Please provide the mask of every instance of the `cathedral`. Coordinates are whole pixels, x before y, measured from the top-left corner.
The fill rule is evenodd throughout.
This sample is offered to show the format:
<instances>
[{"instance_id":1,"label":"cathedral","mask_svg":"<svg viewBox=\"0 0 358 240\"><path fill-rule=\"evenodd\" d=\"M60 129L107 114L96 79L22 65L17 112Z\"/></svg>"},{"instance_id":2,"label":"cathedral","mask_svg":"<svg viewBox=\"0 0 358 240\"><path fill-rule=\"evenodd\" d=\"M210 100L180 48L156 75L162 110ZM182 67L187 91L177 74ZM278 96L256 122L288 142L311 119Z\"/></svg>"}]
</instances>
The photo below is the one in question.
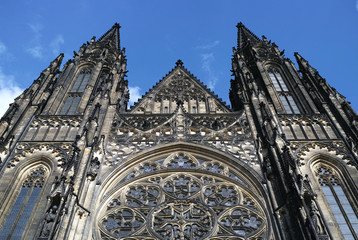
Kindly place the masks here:
<instances>
[{"instance_id":1,"label":"cathedral","mask_svg":"<svg viewBox=\"0 0 358 240\"><path fill-rule=\"evenodd\" d=\"M233 47L231 87L229 93L231 108L191 73L182 61L178 60L170 71L132 106L128 106L129 96L125 50L120 43L120 27L117 23L100 38L93 38L81 46L72 59L62 65L63 54L59 55L20 96L16 98L0 121L0 239L63 240L165 239L258 240L358 239L358 117L348 102L298 53L294 53L299 69L276 45L265 37L259 38L241 23L237 25L237 46Z\"/></svg>"}]
</instances>

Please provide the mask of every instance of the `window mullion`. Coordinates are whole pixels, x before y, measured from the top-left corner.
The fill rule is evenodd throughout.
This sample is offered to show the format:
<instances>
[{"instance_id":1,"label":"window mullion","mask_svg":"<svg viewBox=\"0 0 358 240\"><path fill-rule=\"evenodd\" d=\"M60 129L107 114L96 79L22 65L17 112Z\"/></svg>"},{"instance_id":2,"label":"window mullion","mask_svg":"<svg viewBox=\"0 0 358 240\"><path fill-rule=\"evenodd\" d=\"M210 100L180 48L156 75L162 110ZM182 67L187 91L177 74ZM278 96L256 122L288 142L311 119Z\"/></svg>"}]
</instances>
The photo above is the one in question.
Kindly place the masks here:
<instances>
[{"instance_id":1,"label":"window mullion","mask_svg":"<svg viewBox=\"0 0 358 240\"><path fill-rule=\"evenodd\" d=\"M36 187L32 187L31 192L32 193L28 195L27 201L23 206L23 208L15 227L11 239L12 240L20 239L24 231L32 212L35 205L38 199L38 197L41 191L41 189L42 188L34 186Z\"/></svg>"},{"instance_id":2,"label":"window mullion","mask_svg":"<svg viewBox=\"0 0 358 240\"><path fill-rule=\"evenodd\" d=\"M284 90L282 86L282 83L280 82L277 74L279 73L275 72L274 71L274 75L276 82L277 82L279 87L280 87L280 91L283 92Z\"/></svg>"},{"instance_id":3,"label":"window mullion","mask_svg":"<svg viewBox=\"0 0 358 240\"><path fill-rule=\"evenodd\" d=\"M21 189L19 193L16 198L16 200L8 216L7 217L5 222L0 232L0 238L2 239L6 239L13 231L14 226L18 219L19 214L21 213L22 209L23 206L26 201L26 197L28 196L30 188L26 187L21 187ZM25 196L23 196L24 194L25 192Z\"/></svg>"},{"instance_id":4,"label":"window mullion","mask_svg":"<svg viewBox=\"0 0 358 240\"><path fill-rule=\"evenodd\" d=\"M353 228L349 219L346 213L344 208L341 203L337 194L332 184L329 184L329 188L330 188L332 193L341 212L344 217L345 220L351 232L355 239L358 239L358 237L356 233L355 232L354 228ZM342 186L338 185L339 186L342 188L343 193L345 194L343 189Z\"/></svg>"},{"instance_id":5,"label":"window mullion","mask_svg":"<svg viewBox=\"0 0 358 240\"><path fill-rule=\"evenodd\" d=\"M25 197L19 212L18 213L15 221L7 238L7 239L12 239L13 234L19 221L26 206L31 195L33 188L33 183L28 189L27 193ZM11 235L11 238L10 237Z\"/></svg>"}]
</instances>

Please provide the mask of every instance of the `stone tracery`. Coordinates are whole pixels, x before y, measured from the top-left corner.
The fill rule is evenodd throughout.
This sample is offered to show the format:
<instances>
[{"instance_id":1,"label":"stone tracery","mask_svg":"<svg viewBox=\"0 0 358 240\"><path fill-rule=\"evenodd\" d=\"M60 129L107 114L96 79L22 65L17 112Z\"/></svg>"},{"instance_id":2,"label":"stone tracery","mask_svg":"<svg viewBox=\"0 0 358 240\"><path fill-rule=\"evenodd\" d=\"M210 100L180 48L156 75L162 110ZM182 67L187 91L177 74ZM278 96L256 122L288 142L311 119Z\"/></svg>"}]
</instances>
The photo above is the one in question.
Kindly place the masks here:
<instances>
[{"instance_id":1,"label":"stone tracery","mask_svg":"<svg viewBox=\"0 0 358 240\"><path fill-rule=\"evenodd\" d=\"M197 159L188 153L178 152L170 155L165 159L160 159L156 161L147 161L135 166L128 176L133 176L121 181L121 187L102 201L106 202L98 221L101 239L210 239L259 239L266 236L267 223L265 214L257 196L248 190L241 178L241 182L225 177L223 170L228 167L224 164ZM159 171L165 166L174 171ZM200 168L200 171L193 171L193 168ZM210 169L214 167L215 171Z\"/></svg>"}]
</instances>

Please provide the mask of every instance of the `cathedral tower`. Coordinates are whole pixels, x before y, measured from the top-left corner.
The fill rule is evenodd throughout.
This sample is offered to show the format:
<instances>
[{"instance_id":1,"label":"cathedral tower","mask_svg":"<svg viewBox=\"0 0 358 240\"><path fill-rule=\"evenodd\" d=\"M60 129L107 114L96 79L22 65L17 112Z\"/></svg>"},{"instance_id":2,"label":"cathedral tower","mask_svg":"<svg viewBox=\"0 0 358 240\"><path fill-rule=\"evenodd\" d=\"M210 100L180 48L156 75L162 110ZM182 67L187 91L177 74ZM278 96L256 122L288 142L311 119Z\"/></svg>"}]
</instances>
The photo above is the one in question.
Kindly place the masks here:
<instances>
[{"instance_id":1,"label":"cathedral tower","mask_svg":"<svg viewBox=\"0 0 358 240\"><path fill-rule=\"evenodd\" d=\"M1 161L0 182L0 239L84 239L333 239L358 239L358 193L357 152L358 130L357 116L346 100L333 88L296 52L299 71L276 45L264 37L260 39L243 25L238 23L238 46L233 50L231 87L230 92L231 108L201 82L178 60L170 71L131 107L126 107L129 99L125 51L120 45L120 27L117 23L98 40L94 37L74 53L74 57L60 68L63 55L59 55L40 75L28 89L16 99L0 121L0 153Z\"/></svg>"},{"instance_id":2,"label":"cathedral tower","mask_svg":"<svg viewBox=\"0 0 358 240\"><path fill-rule=\"evenodd\" d=\"M357 169L357 116L346 100L333 88L296 52L295 56L299 66L299 71L290 60L284 56L284 51L280 51L277 45L267 40L265 36L260 39L239 22L238 27L238 47L234 48L233 65L233 74L235 78L231 82L230 97L234 111L243 109L250 118L253 129L257 133L254 137L256 141L266 186L270 196L276 220L283 239L358 239L357 234L357 184L358 180Z\"/></svg>"}]
</instances>

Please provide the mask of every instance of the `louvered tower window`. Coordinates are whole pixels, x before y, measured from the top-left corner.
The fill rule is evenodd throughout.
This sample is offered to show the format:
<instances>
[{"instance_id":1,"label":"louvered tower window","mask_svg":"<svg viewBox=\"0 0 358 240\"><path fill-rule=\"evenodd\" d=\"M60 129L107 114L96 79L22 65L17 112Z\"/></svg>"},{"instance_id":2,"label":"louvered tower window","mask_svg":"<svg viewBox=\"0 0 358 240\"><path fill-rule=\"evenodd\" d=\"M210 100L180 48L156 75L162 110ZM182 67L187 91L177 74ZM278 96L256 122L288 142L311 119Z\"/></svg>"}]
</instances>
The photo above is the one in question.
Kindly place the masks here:
<instances>
[{"instance_id":1,"label":"louvered tower window","mask_svg":"<svg viewBox=\"0 0 358 240\"><path fill-rule=\"evenodd\" d=\"M22 184L20 191L13 206L12 207L10 212L6 219L5 223L0 231L0 239L21 239L28 221L30 218L34 207L39 197L46 175L45 177L46 172L44 168L40 167L39 168L32 170L25 180Z\"/></svg>"},{"instance_id":2,"label":"louvered tower window","mask_svg":"<svg viewBox=\"0 0 358 240\"><path fill-rule=\"evenodd\" d=\"M75 114L85 88L87 85L91 75L91 73L89 69L83 69L78 75L70 91L60 112L61 115L71 115Z\"/></svg>"},{"instance_id":3,"label":"louvered tower window","mask_svg":"<svg viewBox=\"0 0 358 240\"><path fill-rule=\"evenodd\" d=\"M358 221L357 214L354 210L354 208L345 192L344 187L341 183L341 181L334 172L331 168L325 165L320 165L316 170L316 174L318 178L322 190L329 205L331 209L335 219L343 235L345 240L352 239L358 239Z\"/></svg>"},{"instance_id":4,"label":"louvered tower window","mask_svg":"<svg viewBox=\"0 0 358 240\"><path fill-rule=\"evenodd\" d=\"M269 71L269 75L272 82L274 86L276 91L279 93L280 99L285 110L287 114L299 114L300 112L297 106L282 77L280 73L280 72L275 69L270 69Z\"/></svg>"}]
</instances>

